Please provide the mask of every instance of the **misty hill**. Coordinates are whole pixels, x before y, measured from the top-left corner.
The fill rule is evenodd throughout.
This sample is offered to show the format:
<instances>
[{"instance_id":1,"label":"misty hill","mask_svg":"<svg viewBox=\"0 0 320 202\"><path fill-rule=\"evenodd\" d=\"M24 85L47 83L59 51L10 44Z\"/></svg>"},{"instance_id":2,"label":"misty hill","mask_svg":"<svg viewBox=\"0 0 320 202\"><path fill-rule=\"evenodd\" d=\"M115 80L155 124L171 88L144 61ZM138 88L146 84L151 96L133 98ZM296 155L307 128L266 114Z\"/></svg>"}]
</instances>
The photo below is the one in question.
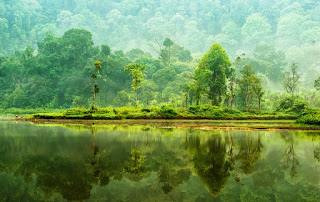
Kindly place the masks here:
<instances>
[{"instance_id":1,"label":"misty hill","mask_svg":"<svg viewBox=\"0 0 320 202\"><path fill-rule=\"evenodd\" d=\"M44 38L46 32L50 31L59 37L70 28L79 28L88 30L92 33L94 42L99 45L108 44L116 49L127 51L136 48L155 53L152 47L161 42L166 38L170 38L188 49L193 53L205 53L213 42L219 42L226 50L229 55L235 57L243 53L249 54L256 45L263 42L273 45L279 50L284 50L291 57L296 54L304 53L319 43L320 37L320 2L312 0L209 0L190 1L170 0L161 1L149 0L130 1L126 0L96 0L92 1L84 0L67 0L59 1L37 0L1 0L0 5L0 54L6 55L11 54L16 50L25 49L27 45L32 45L36 49L36 43Z\"/></svg>"}]
</instances>

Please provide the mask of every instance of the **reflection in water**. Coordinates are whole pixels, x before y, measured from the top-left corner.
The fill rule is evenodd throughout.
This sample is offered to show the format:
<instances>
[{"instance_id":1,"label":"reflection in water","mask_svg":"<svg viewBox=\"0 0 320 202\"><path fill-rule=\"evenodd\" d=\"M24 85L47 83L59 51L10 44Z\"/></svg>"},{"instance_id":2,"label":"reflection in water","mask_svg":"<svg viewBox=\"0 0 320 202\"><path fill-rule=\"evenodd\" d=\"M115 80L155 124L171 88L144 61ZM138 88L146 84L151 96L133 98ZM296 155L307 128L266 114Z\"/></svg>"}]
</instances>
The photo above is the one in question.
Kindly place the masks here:
<instances>
[{"instance_id":1,"label":"reflection in water","mask_svg":"<svg viewBox=\"0 0 320 202\"><path fill-rule=\"evenodd\" d=\"M103 128L97 127L84 127L74 126L68 129L57 126L39 126L23 123L17 125L0 121L0 201L37 201L58 200L92 200L97 201L106 199L112 200L149 201L187 200L192 201L230 200L257 201L265 200L270 201L278 200L282 201L299 200L320 201L320 174L319 167L320 139L318 133L311 139L303 133L283 132L247 132L225 131L177 130L156 129L144 126L116 127L111 126Z\"/></svg>"},{"instance_id":2,"label":"reflection in water","mask_svg":"<svg viewBox=\"0 0 320 202\"><path fill-rule=\"evenodd\" d=\"M51 195L56 192L61 193L64 199L69 200L80 200L89 199L91 189L95 179L94 179L92 170L89 161L74 161L68 158L64 158L56 156L52 156L49 158L41 156L32 156L25 159L18 169L18 173L24 176L26 182L32 182L32 175L35 174L37 178L36 187L41 188L47 196Z\"/></svg>"},{"instance_id":3,"label":"reflection in water","mask_svg":"<svg viewBox=\"0 0 320 202\"><path fill-rule=\"evenodd\" d=\"M298 158L295 152L293 142L286 150L284 154L284 157L285 161L284 168L286 169L290 167L290 174L291 178L292 178L296 177L297 173L297 167L299 164Z\"/></svg>"},{"instance_id":4,"label":"reflection in water","mask_svg":"<svg viewBox=\"0 0 320 202\"><path fill-rule=\"evenodd\" d=\"M315 149L314 154L314 158L318 160L319 163L320 161L320 147L319 147Z\"/></svg>"},{"instance_id":5,"label":"reflection in water","mask_svg":"<svg viewBox=\"0 0 320 202\"><path fill-rule=\"evenodd\" d=\"M240 143L240 148L238 153L235 158L241 162L242 163L240 167L243 171L244 174L249 174L253 172L254 165L256 164L261 157L261 150L263 146L262 146L260 138L260 134L258 134L258 138L254 137L253 138L251 134L245 134L245 138L242 138L241 142Z\"/></svg>"},{"instance_id":6,"label":"reflection in water","mask_svg":"<svg viewBox=\"0 0 320 202\"><path fill-rule=\"evenodd\" d=\"M193 157L194 167L199 177L205 186L209 188L210 194L217 197L225 186L230 176L230 171L232 167L230 161L226 157L226 143L222 141L221 136L213 136L202 144L196 146L193 152Z\"/></svg>"}]
</instances>

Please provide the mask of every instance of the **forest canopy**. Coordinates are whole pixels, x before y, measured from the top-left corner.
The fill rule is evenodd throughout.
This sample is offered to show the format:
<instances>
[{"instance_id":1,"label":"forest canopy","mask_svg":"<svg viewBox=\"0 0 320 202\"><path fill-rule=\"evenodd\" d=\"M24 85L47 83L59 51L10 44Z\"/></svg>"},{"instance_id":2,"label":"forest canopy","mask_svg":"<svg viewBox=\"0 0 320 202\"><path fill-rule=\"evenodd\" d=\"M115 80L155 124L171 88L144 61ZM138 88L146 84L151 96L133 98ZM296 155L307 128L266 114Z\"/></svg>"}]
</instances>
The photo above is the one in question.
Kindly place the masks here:
<instances>
[{"instance_id":1,"label":"forest canopy","mask_svg":"<svg viewBox=\"0 0 320 202\"><path fill-rule=\"evenodd\" d=\"M248 0L192 1L99 1L70 0L60 1L34 0L0 1L0 108L34 108L39 107L52 108L87 107L92 105L92 77L95 62L99 61L101 65L96 80L99 91L95 99L97 106L156 106L167 104L177 107L206 104L242 109L276 110L280 108L293 108L293 99L298 103L304 102L312 107L320 106L319 90L320 62L320 20L317 14L320 10L320 2L305 0L258 1ZM290 73L293 62L296 66L296 72L299 77L294 97L285 91L284 80ZM142 82L132 91L133 77L123 67L138 65L145 68L138 75ZM222 65L210 60L220 54L225 58ZM246 80L243 71L245 67L252 67L251 73ZM212 46L219 47L219 54L213 51ZM221 72L216 77L217 70ZM244 88L244 84L251 85Z\"/></svg>"}]
</instances>

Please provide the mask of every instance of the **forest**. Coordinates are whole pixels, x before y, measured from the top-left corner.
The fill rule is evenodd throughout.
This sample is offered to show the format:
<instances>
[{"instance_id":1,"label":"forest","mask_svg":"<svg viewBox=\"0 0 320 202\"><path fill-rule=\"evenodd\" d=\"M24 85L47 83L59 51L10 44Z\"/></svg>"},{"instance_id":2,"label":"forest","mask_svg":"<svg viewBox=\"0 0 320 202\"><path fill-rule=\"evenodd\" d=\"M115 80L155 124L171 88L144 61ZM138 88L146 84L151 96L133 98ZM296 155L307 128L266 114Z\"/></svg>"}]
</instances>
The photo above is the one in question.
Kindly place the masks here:
<instances>
[{"instance_id":1,"label":"forest","mask_svg":"<svg viewBox=\"0 0 320 202\"><path fill-rule=\"evenodd\" d=\"M133 1L78 1L70 0L53 2L44 0L14 0L0 2L0 96L0 107L3 113L9 112L16 113L19 109L45 111L51 109L88 108L93 106L98 108L115 107L141 107L139 108L161 107L168 111L178 108L186 108L188 112L197 111L214 111L220 107L222 111L228 113L227 109L260 113L261 112L308 113L320 107L320 56L320 21L319 23L320 2L305 0L258 1L246 0L199 1L195 2L183 1Z\"/></svg>"},{"instance_id":2,"label":"forest","mask_svg":"<svg viewBox=\"0 0 320 202\"><path fill-rule=\"evenodd\" d=\"M320 12L320 0L99 0L0 0L0 201L214 201L320 201Z\"/></svg>"}]
</instances>

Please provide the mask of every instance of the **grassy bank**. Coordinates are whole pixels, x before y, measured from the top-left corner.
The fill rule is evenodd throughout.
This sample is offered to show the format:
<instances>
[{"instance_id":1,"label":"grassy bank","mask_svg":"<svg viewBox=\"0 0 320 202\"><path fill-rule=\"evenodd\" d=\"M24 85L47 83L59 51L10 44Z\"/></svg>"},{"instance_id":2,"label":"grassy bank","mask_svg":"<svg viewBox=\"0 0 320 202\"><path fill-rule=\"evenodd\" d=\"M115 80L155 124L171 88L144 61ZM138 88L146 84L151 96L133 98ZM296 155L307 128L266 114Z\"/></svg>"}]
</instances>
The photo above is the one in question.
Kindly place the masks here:
<instances>
[{"instance_id":1,"label":"grassy bank","mask_svg":"<svg viewBox=\"0 0 320 202\"><path fill-rule=\"evenodd\" d=\"M58 125L69 126L82 127L84 126L95 127L114 126L112 127L123 126L140 126L160 128L167 129L187 128L191 129L212 130L278 130L296 130L303 131L301 130L314 131L320 131L320 126L314 126L295 124L293 120L203 120L181 120L173 119L169 120L159 119L134 119L112 120L91 120L69 119L39 119L32 118L26 120L35 124L46 125Z\"/></svg>"},{"instance_id":2,"label":"grassy bank","mask_svg":"<svg viewBox=\"0 0 320 202\"><path fill-rule=\"evenodd\" d=\"M220 120L296 120L299 116L299 114L291 113L276 113L254 112L243 112L236 110L230 109L204 105L206 106L200 106L185 108L173 108L169 106L156 107L146 108L133 107L111 108L98 108L93 110L91 109L81 108L69 109L65 111L60 112L48 113L39 113L32 115L32 118L41 119L66 119L89 120L110 120L133 119L197 119Z\"/></svg>"},{"instance_id":3,"label":"grassy bank","mask_svg":"<svg viewBox=\"0 0 320 202\"><path fill-rule=\"evenodd\" d=\"M0 115L4 117L14 117L16 115L21 116L27 116L40 113L63 113L63 110L59 109L55 109L41 108L27 109L15 108L1 109L0 107Z\"/></svg>"}]
</instances>

